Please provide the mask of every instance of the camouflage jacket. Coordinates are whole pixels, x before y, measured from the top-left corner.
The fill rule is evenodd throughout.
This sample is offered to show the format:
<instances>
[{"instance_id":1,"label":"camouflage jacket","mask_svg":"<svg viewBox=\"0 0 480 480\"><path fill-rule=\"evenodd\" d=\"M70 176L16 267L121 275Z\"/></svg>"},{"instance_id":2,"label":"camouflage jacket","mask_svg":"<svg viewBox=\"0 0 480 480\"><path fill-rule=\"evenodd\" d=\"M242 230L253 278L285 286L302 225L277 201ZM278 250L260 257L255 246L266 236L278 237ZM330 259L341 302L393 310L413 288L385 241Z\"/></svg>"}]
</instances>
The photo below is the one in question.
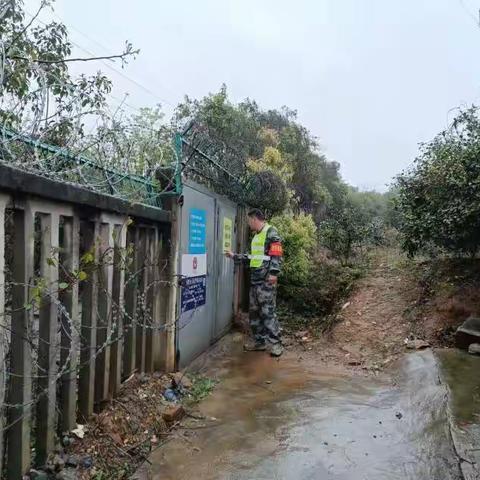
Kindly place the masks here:
<instances>
[{"instance_id":1,"label":"camouflage jacket","mask_svg":"<svg viewBox=\"0 0 480 480\"><path fill-rule=\"evenodd\" d=\"M271 226L270 227L267 232L267 236L265 244L265 250L264 252L266 256L270 256L270 260L264 260L262 266L259 268L250 268L250 279L252 284L256 284L263 283L269 275L276 276L280 274L283 256L278 255L278 247L280 244L280 254L281 252L281 239L275 227ZM244 263L248 265L250 261L247 254L235 254L234 259L235 263ZM277 252L272 256L272 244Z\"/></svg>"}]
</instances>

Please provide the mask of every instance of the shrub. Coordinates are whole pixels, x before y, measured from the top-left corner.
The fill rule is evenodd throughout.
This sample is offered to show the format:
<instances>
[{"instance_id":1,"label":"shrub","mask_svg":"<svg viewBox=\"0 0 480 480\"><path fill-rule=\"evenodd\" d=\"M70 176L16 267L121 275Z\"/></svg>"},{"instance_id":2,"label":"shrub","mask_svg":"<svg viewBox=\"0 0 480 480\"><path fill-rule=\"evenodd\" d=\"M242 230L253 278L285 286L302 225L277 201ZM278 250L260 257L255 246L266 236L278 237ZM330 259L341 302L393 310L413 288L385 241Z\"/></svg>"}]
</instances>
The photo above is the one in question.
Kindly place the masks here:
<instances>
[{"instance_id":1,"label":"shrub","mask_svg":"<svg viewBox=\"0 0 480 480\"><path fill-rule=\"evenodd\" d=\"M369 228L360 210L348 205L343 208L337 210L332 213L331 217L320 224L319 231L319 235L321 244L330 250L336 257L341 259L346 264L352 255L355 247L368 242Z\"/></svg>"},{"instance_id":2,"label":"shrub","mask_svg":"<svg viewBox=\"0 0 480 480\"><path fill-rule=\"evenodd\" d=\"M287 206L289 199L289 192L284 182L281 177L272 171L265 170L251 174L247 183L245 194L247 204L260 209L269 215L275 215L284 211Z\"/></svg>"},{"instance_id":3,"label":"shrub","mask_svg":"<svg viewBox=\"0 0 480 480\"><path fill-rule=\"evenodd\" d=\"M321 255L315 224L311 215L301 214L296 216L284 215L273 218L271 223L277 228L283 240L284 250L284 262L279 287L279 299L285 309L289 312L289 316L298 312L307 323L309 317L324 317L330 314L350 290L354 282L361 274L361 269L357 266L343 266L336 260L329 259L326 255Z\"/></svg>"},{"instance_id":4,"label":"shrub","mask_svg":"<svg viewBox=\"0 0 480 480\"><path fill-rule=\"evenodd\" d=\"M302 285L306 283L310 277L311 261L313 251L316 241L316 227L311 215L303 214L297 216L283 215L273 218L271 223L276 227L283 241L284 255L284 261L281 278L283 286L292 285Z\"/></svg>"},{"instance_id":5,"label":"shrub","mask_svg":"<svg viewBox=\"0 0 480 480\"><path fill-rule=\"evenodd\" d=\"M436 136L432 141L422 146L421 155L417 158L413 168L397 178L398 194L396 200L397 207L400 214L400 229L403 236L403 247L411 256L432 246L458 254L467 253L473 255L478 252L480 244L480 164L478 160L480 153L480 118L477 107L459 113L454 121L452 127Z\"/></svg>"},{"instance_id":6,"label":"shrub","mask_svg":"<svg viewBox=\"0 0 480 480\"><path fill-rule=\"evenodd\" d=\"M325 261L325 259L312 259L309 272L309 277L305 283L300 285L284 284L280 283L280 300L288 305L288 309L292 312L297 312L304 317L324 317L330 315L344 298L348 295L355 281L361 276L363 271L361 265L353 266L345 266L336 261Z\"/></svg>"}]
</instances>

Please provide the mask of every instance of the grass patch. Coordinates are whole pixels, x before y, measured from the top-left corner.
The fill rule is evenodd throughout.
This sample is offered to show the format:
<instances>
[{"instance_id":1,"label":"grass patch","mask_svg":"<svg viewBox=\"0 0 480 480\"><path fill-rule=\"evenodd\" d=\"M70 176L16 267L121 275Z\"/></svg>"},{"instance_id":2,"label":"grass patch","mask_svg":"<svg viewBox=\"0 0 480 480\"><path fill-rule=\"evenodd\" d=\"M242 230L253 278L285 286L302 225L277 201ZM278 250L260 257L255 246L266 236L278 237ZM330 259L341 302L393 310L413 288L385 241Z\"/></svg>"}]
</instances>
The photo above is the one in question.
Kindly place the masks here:
<instances>
[{"instance_id":1,"label":"grass patch","mask_svg":"<svg viewBox=\"0 0 480 480\"><path fill-rule=\"evenodd\" d=\"M118 479L127 478L131 476L135 471L135 467L132 465L127 465L122 469L115 469L111 471L107 472L101 471L103 470L98 471L92 476L92 480L114 480Z\"/></svg>"},{"instance_id":2,"label":"grass patch","mask_svg":"<svg viewBox=\"0 0 480 480\"><path fill-rule=\"evenodd\" d=\"M211 378L201 375L191 375L192 387L189 391L188 397L184 402L187 406L191 406L198 403L210 395L215 387L218 383L217 381Z\"/></svg>"}]
</instances>

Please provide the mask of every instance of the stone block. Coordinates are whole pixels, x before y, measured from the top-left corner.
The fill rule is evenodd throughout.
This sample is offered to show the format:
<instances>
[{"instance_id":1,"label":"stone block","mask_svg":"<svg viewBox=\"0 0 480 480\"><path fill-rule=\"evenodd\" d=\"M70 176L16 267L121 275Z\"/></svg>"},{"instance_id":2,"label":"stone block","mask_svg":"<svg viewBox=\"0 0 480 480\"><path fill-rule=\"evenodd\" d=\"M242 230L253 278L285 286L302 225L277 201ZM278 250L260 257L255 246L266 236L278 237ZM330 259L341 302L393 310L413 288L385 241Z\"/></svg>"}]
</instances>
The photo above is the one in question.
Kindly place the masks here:
<instances>
[{"instance_id":1,"label":"stone block","mask_svg":"<svg viewBox=\"0 0 480 480\"><path fill-rule=\"evenodd\" d=\"M463 349L468 349L471 344L476 343L480 343L480 318L476 317L469 317L457 330L455 336L455 342L457 347Z\"/></svg>"}]
</instances>

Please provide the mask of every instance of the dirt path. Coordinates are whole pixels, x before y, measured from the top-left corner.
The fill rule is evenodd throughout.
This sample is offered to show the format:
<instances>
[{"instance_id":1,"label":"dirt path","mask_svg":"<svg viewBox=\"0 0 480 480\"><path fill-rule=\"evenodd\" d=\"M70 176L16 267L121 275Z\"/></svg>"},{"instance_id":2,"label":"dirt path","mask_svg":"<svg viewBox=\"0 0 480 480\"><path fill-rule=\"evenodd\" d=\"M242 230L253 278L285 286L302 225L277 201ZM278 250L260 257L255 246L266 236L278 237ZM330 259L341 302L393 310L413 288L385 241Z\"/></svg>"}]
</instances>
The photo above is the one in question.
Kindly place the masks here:
<instances>
[{"instance_id":1,"label":"dirt path","mask_svg":"<svg viewBox=\"0 0 480 480\"><path fill-rule=\"evenodd\" d=\"M406 314L418 300L420 292L419 287L397 253L387 250L379 250L372 261L372 266L368 274L359 283L351 296L345 303L337 318L338 322L331 332L316 340L307 337L303 343L307 350L325 362L339 364L357 370L377 370L387 365L406 350L405 340L412 333L412 326Z\"/></svg>"}]
</instances>

